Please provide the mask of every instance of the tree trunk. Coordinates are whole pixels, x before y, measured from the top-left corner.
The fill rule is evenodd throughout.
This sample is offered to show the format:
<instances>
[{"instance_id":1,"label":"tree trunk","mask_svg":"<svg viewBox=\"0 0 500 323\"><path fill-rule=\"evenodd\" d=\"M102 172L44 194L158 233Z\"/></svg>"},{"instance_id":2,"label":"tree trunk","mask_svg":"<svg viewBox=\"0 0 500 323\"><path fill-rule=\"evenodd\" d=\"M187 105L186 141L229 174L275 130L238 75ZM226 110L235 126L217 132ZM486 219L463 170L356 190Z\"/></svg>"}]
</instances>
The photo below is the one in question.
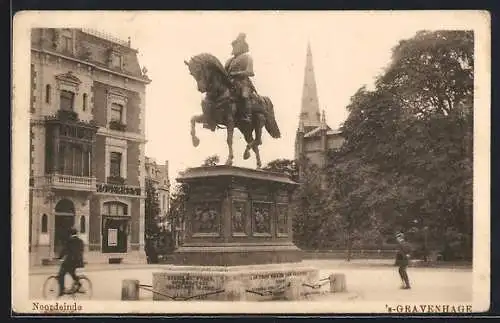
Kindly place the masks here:
<instances>
[{"instance_id":1,"label":"tree trunk","mask_svg":"<svg viewBox=\"0 0 500 323\"><path fill-rule=\"evenodd\" d=\"M351 260L352 252L352 246L351 235L349 231L347 231L346 234L346 261L350 262L349 261Z\"/></svg>"}]
</instances>

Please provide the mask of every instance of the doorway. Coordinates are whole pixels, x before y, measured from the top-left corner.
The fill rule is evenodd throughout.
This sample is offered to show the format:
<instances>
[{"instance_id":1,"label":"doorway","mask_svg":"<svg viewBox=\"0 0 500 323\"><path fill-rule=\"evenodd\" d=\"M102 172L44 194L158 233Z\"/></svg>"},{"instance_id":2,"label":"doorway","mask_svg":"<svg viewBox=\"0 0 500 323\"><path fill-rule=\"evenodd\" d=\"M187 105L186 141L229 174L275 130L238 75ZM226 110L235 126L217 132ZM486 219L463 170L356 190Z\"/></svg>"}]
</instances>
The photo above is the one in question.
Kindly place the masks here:
<instances>
[{"instance_id":1,"label":"doorway","mask_svg":"<svg viewBox=\"0 0 500 323\"><path fill-rule=\"evenodd\" d=\"M70 229L74 226L75 220L74 205L70 200L64 199L59 201L55 208L54 238L54 251L56 255L59 255L62 250L62 248L70 235Z\"/></svg>"},{"instance_id":2,"label":"doorway","mask_svg":"<svg viewBox=\"0 0 500 323\"><path fill-rule=\"evenodd\" d=\"M54 244L54 250L57 256L61 252L65 242L69 239L70 235L70 230L74 225L74 215L69 215L55 214L55 221Z\"/></svg>"}]
</instances>

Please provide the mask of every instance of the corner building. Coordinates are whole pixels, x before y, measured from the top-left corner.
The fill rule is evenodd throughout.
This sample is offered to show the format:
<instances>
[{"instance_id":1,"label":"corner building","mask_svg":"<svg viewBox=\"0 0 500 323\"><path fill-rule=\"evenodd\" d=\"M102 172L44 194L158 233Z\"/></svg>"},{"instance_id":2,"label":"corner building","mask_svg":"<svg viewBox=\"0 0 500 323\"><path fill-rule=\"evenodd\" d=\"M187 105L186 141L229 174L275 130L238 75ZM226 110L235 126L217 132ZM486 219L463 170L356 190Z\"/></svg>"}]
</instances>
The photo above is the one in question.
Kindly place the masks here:
<instances>
[{"instance_id":1,"label":"corner building","mask_svg":"<svg viewBox=\"0 0 500 323\"><path fill-rule=\"evenodd\" d=\"M138 51L130 47L130 43L96 31L81 29L32 29L31 40L30 175L30 203L29 207L31 264L50 263L59 252L71 226L77 227L86 249L85 260L89 263L106 263L115 261L132 262L143 262L144 228L144 201L145 89L150 80L140 67L137 56Z\"/></svg>"}]
</instances>

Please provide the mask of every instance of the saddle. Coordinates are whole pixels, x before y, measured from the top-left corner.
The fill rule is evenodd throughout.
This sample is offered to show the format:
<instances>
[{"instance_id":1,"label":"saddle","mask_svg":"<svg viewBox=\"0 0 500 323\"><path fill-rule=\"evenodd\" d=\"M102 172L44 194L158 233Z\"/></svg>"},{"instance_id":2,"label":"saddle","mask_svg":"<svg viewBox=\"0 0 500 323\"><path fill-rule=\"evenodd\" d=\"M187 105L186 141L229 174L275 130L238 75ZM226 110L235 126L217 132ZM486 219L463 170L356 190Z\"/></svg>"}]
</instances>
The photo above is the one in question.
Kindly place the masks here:
<instances>
[{"instance_id":1,"label":"saddle","mask_svg":"<svg viewBox=\"0 0 500 323\"><path fill-rule=\"evenodd\" d=\"M212 130L213 132L218 126L214 119L214 115L223 113L222 109L225 103L230 101L234 102L238 105L242 103L240 103L240 99L235 96L233 92L228 96L223 96L215 101L210 101L210 107L209 111L207 111L210 115L209 120L203 124L203 128ZM249 98L251 110L251 114L264 114L267 118L267 112L265 108L265 100L259 95L254 90ZM235 117L239 118L239 112L237 112Z\"/></svg>"}]
</instances>

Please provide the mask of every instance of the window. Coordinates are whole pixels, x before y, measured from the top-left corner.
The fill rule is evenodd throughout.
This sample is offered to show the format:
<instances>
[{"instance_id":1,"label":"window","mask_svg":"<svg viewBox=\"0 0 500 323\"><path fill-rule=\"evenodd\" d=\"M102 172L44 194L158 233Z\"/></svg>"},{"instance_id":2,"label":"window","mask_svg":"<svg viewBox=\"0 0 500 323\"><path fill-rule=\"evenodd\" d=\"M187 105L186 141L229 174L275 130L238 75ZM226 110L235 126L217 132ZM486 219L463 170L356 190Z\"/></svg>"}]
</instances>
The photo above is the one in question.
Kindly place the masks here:
<instances>
[{"instance_id":1,"label":"window","mask_svg":"<svg viewBox=\"0 0 500 323\"><path fill-rule=\"evenodd\" d=\"M83 95L83 111L86 111L87 107L87 95L85 92Z\"/></svg>"},{"instance_id":2,"label":"window","mask_svg":"<svg viewBox=\"0 0 500 323\"><path fill-rule=\"evenodd\" d=\"M120 153L115 152L111 152L110 157L110 176L113 177L121 177L121 166L122 154Z\"/></svg>"},{"instance_id":3,"label":"window","mask_svg":"<svg viewBox=\"0 0 500 323\"><path fill-rule=\"evenodd\" d=\"M49 104L50 104L51 98L51 85L49 84L46 85L45 98L45 102Z\"/></svg>"},{"instance_id":4,"label":"window","mask_svg":"<svg viewBox=\"0 0 500 323\"><path fill-rule=\"evenodd\" d=\"M103 211L104 215L111 216L127 216L128 214L128 207L126 204L117 202L107 202L105 203L104 204L104 209Z\"/></svg>"},{"instance_id":5,"label":"window","mask_svg":"<svg viewBox=\"0 0 500 323\"><path fill-rule=\"evenodd\" d=\"M62 110L71 111L73 110L74 94L73 92L62 90L60 96L60 109Z\"/></svg>"},{"instance_id":6,"label":"window","mask_svg":"<svg viewBox=\"0 0 500 323\"><path fill-rule=\"evenodd\" d=\"M111 121L120 122L120 123L122 122L123 106L119 104L113 103L112 102L111 109L111 115L110 117Z\"/></svg>"},{"instance_id":7,"label":"window","mask_svg":"<svg viewBox=\"0 0 500 323\"><path fill-rule=\"evenodd\" d=\"M46 214L43 214L41 218L41 233L47 233L48 231L48 218Z\"/></svg>"},{"instance_id":8,"label":"window","mask_svg":"<svg viewBox=\"0 0 500 323\"><path fill-rule=\"evenodd\" d=\"M67 36L63 36L62 39L62 47L63 51L68 52L72 52L73 50L73 43L72 38Z\"/></svg>"},{"instance_id":9,"label":"window","mask_svg":"<svg viewBox=\"0 0 500 323\"><path fill-rule=\"evenodd\" d=\"M112 53L111 56L111 66L117 68L121 68L122 64L122 56L116 53Z\"/></svg>"},{"instance_id":10,"label":"window","mask_svg":"<svg viewBox=\"0 0 500 323\"><path fill-rule=\"evenodd\" d=\"M80 219L80 233L85 233L86 231L86 223L85 216L81 216Z\"/></svg>"},{"instance_id":11,"label":"window","mask_svg":"<svg viewBox=\"0 0 500 323\"><path fill-rule=\"evenodd\" d=\"M31 64L31 87L32 89L36 89L36 73L34 64Z\"/></svg>"}]
</instances>

